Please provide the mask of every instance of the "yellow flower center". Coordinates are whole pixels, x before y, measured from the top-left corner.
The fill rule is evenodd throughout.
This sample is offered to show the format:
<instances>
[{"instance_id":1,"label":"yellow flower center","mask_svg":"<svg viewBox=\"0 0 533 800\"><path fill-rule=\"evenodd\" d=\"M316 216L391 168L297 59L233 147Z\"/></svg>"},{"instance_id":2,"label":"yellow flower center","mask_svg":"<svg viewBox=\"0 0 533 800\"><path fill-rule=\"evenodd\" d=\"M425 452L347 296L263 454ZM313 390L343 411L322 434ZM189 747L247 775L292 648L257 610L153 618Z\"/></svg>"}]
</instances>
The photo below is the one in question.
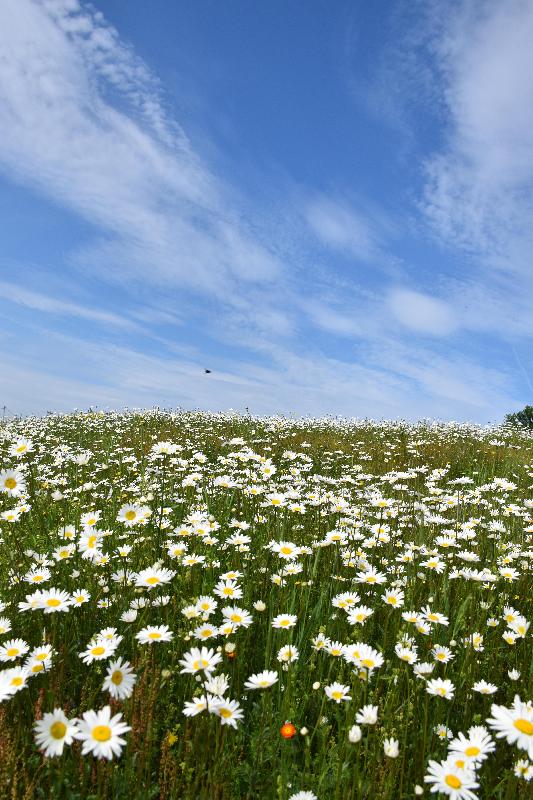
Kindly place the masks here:
<instances>
[{"instance_id":1,"label":"yellow flower center","mask_svg":"<svg viewBox=\"0 0 533 800\"><path fill-rule=\"evenodd\" d=\"M513 722L515 728L521 732L529 736L533 736L533 722L526 719L520 718Z\"/></svg>"},{"instance_id":2,"label":"yellow flower center","mask_svg":"<svg viewBox=\"0 0 533 800\"><path fill-rule=\"evenodd\" d=\"M18 648L14 647L13 648L9 648L7 651L7 655L10 657L14 657L18 655L20 651L19 650Z\"/></svg>"},{"instance_id":3,"label":"yellow flower center","mask_svg":"<svg viewBox=\"0 0 533 800\"><path fill-rule=\"evenodd\" d=\"M366 581L366 582L371 583L377 582L376 581L376 577L371 575L372 576L367 576Z\"/></svg>"},{"instance_id":4,"label":"yellow flower center","mask_svg":"<svg viewBox=\"0 0 533 800\"><path fill-rule=\"evenodd\" d=\"M336 700L338 700L342 699L343 693L340 691L337 690L332 692L332 697Z\"/></svg>"},{"instance_id":5,"label":"yellow flower center","mask_svg":"<svg viewBox=\"0 0 533 800\"><path fill-rule=\"evenodd\" d=\"M219 709L219 714L224 718L230 718L232 715L232 711L226 708L223 708Z\"/></svg>"},{"instance_id":6,"label":"yellow flower center","mask_svg":"<svg viewBox=\"0 0 533 800\"><path fill-rule=\"evenodd\" d=\"M370 668L374 667L374 661L371 659L363 659L361 662L363 666L364 666L370 669Z\"/></svg>"},{"instance_id":7,"label":"yellow flower center","mask_svg":"<svg viewBox=\"0 0 533 800\"><path fill-rule=\"evenodd\" d=\"M60 605L61 605L61 601L59 599L55 598L48 598L46 602L47 606L52 607L56 607Z\"/></svg>"},{"instance_id":8,"label":"yellow flower center","mask_svg":"<svg viewBox=\"0 0 533 800\"><path fill-rule=\"evenodd\" d=\"M292 552L292 548L287 546L285 546L281 548L281 553L286 554L291 554Z\"/></svg>"},{"instance_id":9,"label":"yellow flower center","mask_svg":"<svg viewBox=\"0 0 533 800\"><path fill-rule=\"evenodd\" d=\"M111 678L112 683L116 685L120 685L122 683L123 679L123 673L119 670L117 670L112 673Z\"/></svg>"},{"instance_id":10,"label":"yellow flower center","mask_svg":"<svg viewBox=\"0 0 533 800\"><path fill-rule=\"evenodd\" d=\"M49 653L43 652L41 653L40 653L35 656L36 660L43 661L47 659Z\"/></svg>"},{"instance_id":11,"label":"yellow flower center","mask_svg":"<svg viewBox=\"0 0 533 800\"><path fill-rule=\"evenodd\" d=\"M160 581L159 577L155 576L150 576L152 577L147 578L146 582L151 585L154 585L160 582Z\"/></svg>"},{"instance_id":12,"label":"yellow flower center","mask_svg":"<svg viewBox=\"0 0 533 800\"><path fill-rule=\"evenodd\" d=\"M110 727L106 725L96 725L92 730L92 736L96 741L103 742L108 741L112 736L112 732Z\"/></svg>"},{"instance_id":13,"label":"yellow flower center","mask_svg":"<svg viewBox=\"0 0 533 800\"><path fill-rule=\"evenodd\" d=\"M4 485L7 489L11 490L15 488L17 485L16 479L15 479L11 477L5 480Z\"/></svg>"},{"instance_id":14,"label":"yellow flower center","mask_svg":"<svg viewBox=\"0 0 533 800\"><path fill-rule=\"evenodd\" d=\"M480 748L472 745L472 746L467 747L465 750L465 754L470 757L472 757L477 756L480 752Z\"/></svg>"},{"instance_id":15,"label":"yellow flower center","mask_svg":"<svg viewBox=\"0 0 533 800\"><path fill-rule=\"evenodd\" d=\"M22 677L18 676L16 677L14 677L11 681L11 685L16 686L20 686L22 685L24 681Z\"/></svg>"},{"instance_id":16,"label":"yellow flower center","mask_svg":"<svg viewBox=\"0 0 533 800\"><path fill-rule=\"evenodd\" d=\"M105 647L101 646L94 646L91 651L92 655L98 656L99 655L103 655L105 652Z\"/></svg>"},{"instance_id":17,"label":"yellow flower center","mask_svg":"<svg viewBox=\"0 0 533 800\"><path fill-rule=\"evenodd\" d=\"M37 663L32 666L31 671L33 673L37 673L43 670L44 668L43 664L41 663Z\"/></svg>"},{"instance_id":18,"label":"yellow flower center","mask_svg":"<svg viewBox=\"0 0 533 800\"><path fill-rule=\"evenodd\" d=\"M88 542L88 547L90 547L90 548L94 547L97 539L97 537L93 535L89 537Z\"/></svg>"},{"instance_id":19,"label":"yellow flower center","mask_svg":"<svg viewBox=\"0 0 533 800\"><path fill-rule=\"evenodd\" d=\"M230 587L225 587L223 590L223 594L229 596L233 595L234 591L234 589Z\"/></svg>"},{"instance_id":20,"label":"yellow flower center","mask_svg":"<svg viewBox=\"0 0 533 800\"><path fill-rule=\"evenodd\" d=\"M41 575L35 575L32 577L32 581L35 582L39 582L43 580L43 576Z\"/></svg>"},{"instance_id":21,"label":"yellow flower center","mask_svg":"<svg viewBox=\"0 0 533 800\"><path fill-rule=\"evenodd\" d=\"M78 595L75 599L76 602L78 603L82 603L85 599L84 595Z\"/></svg>"},{"instance_id":22,"label":"yellow flower center","mask_svg":"<svg viewBox=\"0 0 533 800\"><path fill-rule=\"evenodd\" d=\"M445 777L445 783L449 786L454 789L459 789L462 785L462 783L458 777L454 775L450 774Z\"/></svg>"},{"instance_id":23,"label":"yellow flower center","mask_svg":"<svg viewBox=\"0 0 533 800\"><path fill-rule=\"evenodd\" d=\"M151 632L148 634L148 638L154 640L160 639L161 637L161 633L157 632Z\"/></svg>"},{"instance_id":24,"label":"yellow flower center","mask_svg":"<svg viewBox=\"0 0 533 800\"><path fill-rule=\"evenodd\" d=\"M136 512L132 510L130 510L125 513L125 518L130 521L136 518Z\"/></svg>"},{"instance_id":25,"label":"yellow flower center","mask_svg":"<svg viewBox=\"0 0 533 800\"><path fill-rule=\"evenodd\" d=\"M49 731L52 737L56 739L63 739L66 734L67 730L67 726L63 722L59 721L55 721L51 726Z\"/></svg>"},{"instance_id":26,"label":"yellow flower center","mask_svg":"<svg viewBox=\"0 0 533 800\"><path fill-rule=\"evenodd\" d=\"M24 452L27 448L27 445L23 444L18 447L17 446L16 452L20 453Z\"/></svg>"},{"instance_id":27,"label":"yellow flower center","mask_svg":"<svg viewBox=\"0 0 533 800\"><path fill-rule=\"evenodd\" d=\"M238 614L237 615L236 613L231 615L231 619L232 621L237 623L242 621L242 617Z\"/></svg>"}]
</instances>

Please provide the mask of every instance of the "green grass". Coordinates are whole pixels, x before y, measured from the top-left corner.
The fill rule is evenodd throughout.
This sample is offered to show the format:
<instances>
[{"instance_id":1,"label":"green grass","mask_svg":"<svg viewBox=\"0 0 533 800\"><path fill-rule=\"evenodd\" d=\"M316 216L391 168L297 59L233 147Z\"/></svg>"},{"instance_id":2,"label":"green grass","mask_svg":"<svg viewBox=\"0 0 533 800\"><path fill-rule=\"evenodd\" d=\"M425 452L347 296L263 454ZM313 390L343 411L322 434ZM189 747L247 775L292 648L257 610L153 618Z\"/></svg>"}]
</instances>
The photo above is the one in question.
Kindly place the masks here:
<instances>
[{"instance_id":1,"label":"green grass","mask_svg":"<svg viewBox=\"0 0 533 800\"><path fill-rule=\"evenodd\" d=\"M429 760L445 760L448 742L434 732L439 724L458 734L491 718L491 703L510 707L515 694L530 700L533 674L529 633L510 644L503 639L506 606L530 620L533 506L533 437L523 432L474 426L283 419L152 411L143 413L54 415L7 422L0 430L0 470L19 469L26 489L21 497L0 493L0 513L19 508L18 520L0 519L0 599L12 629L0 635L0 644L19 637L32 649L45 642L53 647L52 667L28 678L26 686L0 703L0 798L139 798L287 800L298 791L312 791L320 800L413 799L416 785L431 793L424 781ZM36 747L32 724L46 713L61 707L70 719L109 704L131 727L120 755L109 762L82 753L80 741L64 749L62 756L46 758ZM213 674L229 676L225 697L239 702L243 714L235 729L207 710L191 718L183 714L184 703L203 693L202 683L181 671L180 661L192 646L219 648L223 659ZM532 785L514 773L515 763L528 754L502 739L495 739L496 748L477 770L479 798L526 798ZM130 662L137 677L132 697L111 701L102 687L108 661L84 664L80 656L96 633L111 626L123 637L112 657ZM208 621L220 627L225 605L235 605L252 613L252 625L200 642L191 632L204 621L181 613L203 595L213 596L219 605ZM91 601L58 613L19 610L19 603L38 589L88 590ZM319 634L344 645L366 643L382 654L385 663L370 674L312 644ZM395 646L408 638L421 662L434 662L432 678L447 678L454 684L453 700L428 694L425 680L395 654ZM103 564L84 558L79 548L82 514L99 510ZM363 625L353 625L332 600L342 592L356 592L373 613ZM170 582L153 589L136 587L132 575L157 563L175 572ZM227 602L212 593L222 574L237 569L242 597ZM401 617L405 610L421 614L425 605L448 618L449 625L430 623L426 633ZM350 743L348 733L363 704L378 706L378 724L362 726L361 741ZM173 633L172 641L142 646L134 635L147 625L167 625ZM116 518L121 507L129 502L150 508L146 523L128 528ZM189 567L168 555L166 542L179 541L206 562ZM245 680L263 670L275 670L278 681L266 690L245 691ZM212 545L196 532L186 537L175 533L193 514L212 530ZM294 562L284 561L266 545L285 540L305 549ZM69 542L60 533L64 526L74 526L77 545L68 559L55 560L53 551ZM36 586L26 581L27 574L43 557L49 560L50 579ZM349 687L350 701L336 704L323 689L335 681ZM249 544L241 548L226 541L237 532L233 520L248 523ZM385 577L382 585L358 582L357 576L369 563ZM298 616L295 627L275 630L270 621L281 612ZM276 658L281 647L290 643L298 648L299 659L287 665ZM402 608L385 604L381 595L394 587L405 593ZM154 446L163 440L181 446L175 454L154 456ZM441 644L453 651L450 663L436 663L432 650ZM397 759L384 755L383 740L392 737L400 743ZM10 449L23 436L34 444L30 451L18 457ZM481 679L498 686L490 697L471 689ZM271 506L266 495L290 492L285 505ZM296 736L284 740L279 730L287 720L295 724ZM483 650L465 643L475 632L483 635ZM420 565L437 553L443 571ZM469 568L488 571L481 581L463 574ZM133 622L120 619L133 605L138 608ZM24 663L21 658L0 664L2 671ZM330 532L339 531L344 541L324 542ZM300 564L294 575L281 575L289 563ZM277 468L271 477L261 474L265 462ZM457 554L468 550L476 560L469 564ZM445 534L452 543L447 548L436 539ZM507 565L515 570L508 579L500 573ZM125 543L132 548L127 555L118 555ZM515 681L507 673L514 669L521 673ZM167 604L151 604L163 595Z\"/></svg>"}]
</instances>

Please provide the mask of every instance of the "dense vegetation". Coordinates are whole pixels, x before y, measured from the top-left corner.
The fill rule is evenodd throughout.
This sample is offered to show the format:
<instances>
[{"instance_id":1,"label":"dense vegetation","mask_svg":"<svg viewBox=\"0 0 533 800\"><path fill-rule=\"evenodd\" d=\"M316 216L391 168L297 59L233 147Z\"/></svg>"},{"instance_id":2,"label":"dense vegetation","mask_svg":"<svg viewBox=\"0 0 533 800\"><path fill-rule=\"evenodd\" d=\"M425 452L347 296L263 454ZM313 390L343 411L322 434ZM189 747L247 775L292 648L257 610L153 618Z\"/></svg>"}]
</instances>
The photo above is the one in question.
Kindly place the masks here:
<instances>
[{"instance_id":1,"label":"dense vegetation","mask_svg":"<svg viewBox=\"0 0 533 800\"><path fill-rule=\"evenodd\" d=\"M152 411L143 413L52 415L5 422L0 429L0 798L92 798L216 800L357 799L402 800L435 791L454 798L526 798L531 790L533 751L532 662L529 641L533 515L533 436L526 431L458 425L302 420Z\"/></svg>"}]
</instances>

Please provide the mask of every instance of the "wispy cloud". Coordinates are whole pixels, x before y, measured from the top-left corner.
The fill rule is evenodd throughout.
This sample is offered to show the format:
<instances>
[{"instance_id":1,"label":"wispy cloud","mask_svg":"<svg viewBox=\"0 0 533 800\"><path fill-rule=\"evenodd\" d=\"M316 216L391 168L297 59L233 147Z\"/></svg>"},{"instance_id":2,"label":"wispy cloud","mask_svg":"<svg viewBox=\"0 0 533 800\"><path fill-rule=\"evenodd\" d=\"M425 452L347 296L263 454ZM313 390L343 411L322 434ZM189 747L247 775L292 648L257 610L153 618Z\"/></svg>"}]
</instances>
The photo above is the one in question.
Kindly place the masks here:
<instances>
[{"instance_id":1,"label":"wispy cloud","mask_svg":"<svg viewBox=\"0 0 533 800\"><path fill-rule=\"evenodd\" d=\"M107 273L112 266L116 276L230 295L234 281L269 281L281 272L276 255L263 244L234 206L227 190L193 148L182 129L165 111L158 83L144 63L122 41L100 13L73 0L8 0L0 5L0 165L10 177L36 189L80 214L101 232L103 239L78 255L85 268Z\"/></svg>"},{"instance_id":2,"label":"wispy cloud","mask_svg":"<svg viewBox=\"0 0 533 800\"><path fill-rule=\"evenodd\" d=\"M49 314L72 317L89 320L101 324L116 326L122 328L133 328L137 327L132 320L112 312L95 309L37 292L29 290L8 282L0 281L0 298L24 307Z\"/></svg>"},{"instance_id":3,"label":"wispy cloud","mask_svg":"<svg viewBox=\"0 0 533 800\"><path fill-rule=\"evenodd\" d=\"M439 35L433 38L433 54L448 119L448 134L443 148L426 162L425 210L434 228L445 241L482 256L487 264L517 271L530 270L531 224L533 213L533 141L529 132L533 129L533 75L530 44L533 39L533 4L523 0L514 0L504 3L465 0L454 6Z\"/></svg>"}]
</instances>

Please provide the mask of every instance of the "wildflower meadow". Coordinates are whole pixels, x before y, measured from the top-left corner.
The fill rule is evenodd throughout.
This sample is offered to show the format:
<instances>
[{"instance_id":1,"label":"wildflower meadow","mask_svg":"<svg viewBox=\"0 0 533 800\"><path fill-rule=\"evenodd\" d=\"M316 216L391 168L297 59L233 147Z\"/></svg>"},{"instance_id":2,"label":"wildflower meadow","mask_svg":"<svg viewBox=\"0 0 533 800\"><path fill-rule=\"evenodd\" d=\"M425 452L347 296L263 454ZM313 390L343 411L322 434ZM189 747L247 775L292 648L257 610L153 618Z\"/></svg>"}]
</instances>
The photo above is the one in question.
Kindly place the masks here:
<instances>
[{"instance_id":1,"label":"wildflower meadow","mask_svg":"<svg viewBox=\"0 0 533 800\"><path fill-rule=\"evenodd\" d=\"M416 797L527 799L533 787L533 664L530 641L533 510L533 434L503 426L310 419L152 410L142 412L53 414L1 422L0 435L0 798L235 800L403 800Z\"/></svg>"}]
</instances>

